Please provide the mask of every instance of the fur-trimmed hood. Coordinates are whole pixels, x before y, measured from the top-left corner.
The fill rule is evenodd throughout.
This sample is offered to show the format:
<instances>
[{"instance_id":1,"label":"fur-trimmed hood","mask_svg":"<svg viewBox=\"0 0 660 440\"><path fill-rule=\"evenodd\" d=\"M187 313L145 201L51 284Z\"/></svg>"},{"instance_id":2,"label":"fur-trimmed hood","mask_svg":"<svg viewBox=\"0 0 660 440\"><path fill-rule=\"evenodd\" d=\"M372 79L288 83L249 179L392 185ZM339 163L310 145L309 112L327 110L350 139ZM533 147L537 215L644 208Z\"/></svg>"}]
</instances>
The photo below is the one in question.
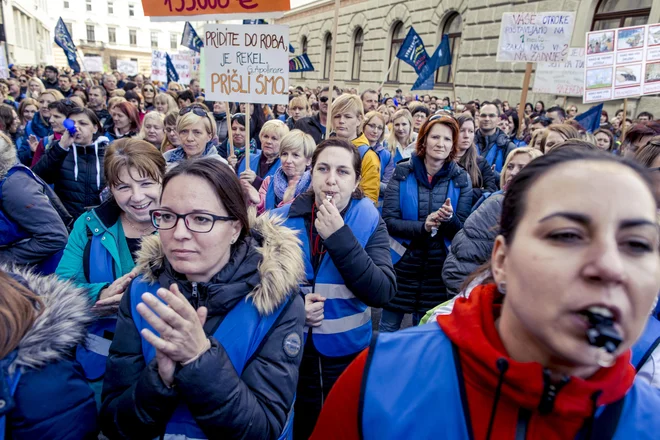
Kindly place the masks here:
<instances>
[{"instance_id":1,"label":"fur-trimmed hood","mask_svg":"<svg viewBox=\"0 0 660 440\"><path fill-rule=\"evenodd\" d=\"M18 161L17 156L17 151L15 147L12 143L8 143L0 140L0 179L4 178L7 173L11 167L15 165Z\"/></svg>"},{"instance_id":2,"label":"fur-trimmed hood","mask_svg":"<svg viewBox=\"0 0 660 440\"><path fill-rule=\"evenodd\" d=\"M248 296L252 299L260 314L267 315L271 313L292 295L298 292L300 282L304 279L304 266L301 242L296 236L296 232L282 225L284 220L279 217L270 217L266 214L257 218L254 208L250 208L250 236L255 244L255 250L263 257L258 265L258 270L260 281ZM137 268L145 281L152 283L158 281L158 274L165 264L165 257L159 236L150 236L143 238L137 260Z\"/></svg>"},{"instance_id":3,"label":"fur-trimmed hood","mask_svg":"<svg viewBox=\"0 0 660 440\"><path fill-rule=\"evenodd\" d=\"M46 365L70 356L76 346L84 341L87 327L92 321L94 317L91 311L88 296L84 289L76 286L72 282L62 280L55 275L47 276L41 276L27 270L0 266L2 270L20 277L19 281L35 294L39 296L44 303L44 307L32 326L24 336L18 346L18 352L10 367L10 372L17 367L39 369Z\"/></svg>"}]
</instances>

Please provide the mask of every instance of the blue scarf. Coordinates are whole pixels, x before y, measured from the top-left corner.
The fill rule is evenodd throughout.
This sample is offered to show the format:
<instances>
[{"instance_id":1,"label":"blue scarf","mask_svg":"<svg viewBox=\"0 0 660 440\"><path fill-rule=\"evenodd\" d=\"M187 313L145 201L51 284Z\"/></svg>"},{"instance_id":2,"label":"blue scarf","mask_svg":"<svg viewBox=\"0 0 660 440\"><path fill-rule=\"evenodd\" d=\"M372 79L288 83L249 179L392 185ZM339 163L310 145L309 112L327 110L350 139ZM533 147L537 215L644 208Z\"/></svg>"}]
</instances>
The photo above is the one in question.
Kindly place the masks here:
<instances>
[{"instance_id":1,"label":"blue scarf","mask_svg":"<svg viewBox=\"0 0 660 440\"><path fill-rule=\"evenodd\" d=\"M187 159L185 151L183 147L179 147L174 150L172 149L169 157L167 161L170 163L176 163ZM207 144L203 153L202 153L201 157L205 157L210 154L217 154L217 151L211 140Z\"/></svg>"},{"instance_id":2,"label":"blue scarf","mask_svg":"<svg viewBox=\"0 0 660 440\"><path fill-rule=\"evenodd\" d=\"M278 205L283 199L288 186L288 178L280 166L273 176L273 182L275 195L278 202ZM306 191L311 183L311 174L309 170L306 170L303 174L297 184L294 195L294 198Z\"/></svg>"}]
</instances>

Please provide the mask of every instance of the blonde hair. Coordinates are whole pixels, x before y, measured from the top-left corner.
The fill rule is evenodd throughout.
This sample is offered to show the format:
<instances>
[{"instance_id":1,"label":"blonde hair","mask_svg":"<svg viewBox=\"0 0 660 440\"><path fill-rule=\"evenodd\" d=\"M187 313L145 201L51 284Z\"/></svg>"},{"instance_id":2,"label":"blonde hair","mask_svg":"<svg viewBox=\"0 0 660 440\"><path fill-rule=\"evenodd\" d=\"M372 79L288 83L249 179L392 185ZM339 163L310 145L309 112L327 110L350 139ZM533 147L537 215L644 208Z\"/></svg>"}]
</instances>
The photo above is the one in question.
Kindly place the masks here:
<instances>
[{"instance_id":1,"label":"blonde hair","mask_svg":"<svg viewBox=\"0 0 660 440\"><path fill-rule=\"evenodd\" d=\"M383 104L384 105L380 105L377 110L382 116L387 118L387 121L385 121L385 124L389 124L392 122L388 108Z\"/></svg>"},{"instance_id":2,"label":"blonde hair","mask_svg":"<svg viewBox=\"0 0 660 440\"><path fill-rule=\"evenodd\" d=\"M280 146L280 155L285 152L296 151L302 151L303 156L307 159L311 159L316 148L316 144L312 136L298 129L294 129L283 137Z\"/></svg>"},{"instance_id":3,"label":"blonde hair","mask_svg":"<svg viewBox=\"0 0 660 440\"><path fill-rule=\"evenodd\" d=\"M526 154L532 160L537 158L543 156L543 152L537 149L530 147L520 147L522 148L517 148L511 151L507 157L500 176L500 188L504 187L508 173L507 167L512 160L517 156L522 154Z\"/></svg>"},{"instance_id":4,"label":"blonde hair","mask_svg":"<svg viewBox=\"0 0 660 440\"><path fill-rule=\"evenodd\" d=\"M39 94L45 93L46 89L42 81L37 77L31 77L28 82L28 91L29 89L29 85L32 83L36 83L38 84L40 88L39 90Z\"/></svg>"},{"instance_id":5,"label":"blonde hair","mask_svg":"<svg viewBox=\"0 0 660 440\"><path fill-rule=\"evenodd\" d=\"M330 109L330 113L329 117L333 119L336 114L352 112L358 117L364 117L364 109L362 101L358 95L346 94L340 96L334 100Z\"/></svg>"},{"instance_id":6,"label":"blonde hair","mask_svg":"<svg viewBox=\"0 0 660 440\"><path fill-rule=\"evenodd\" d=\"M142 122L141 128L139 133L136 137L136 139L145 140L147 135L146 130L146 124L153 121L157 121L160 122L164 129L164 116L158 112L154 110L147 113L144 118Z\"/></svg>"},{"instance_id":7,"label":"blonde hair","mask_svg":"<svg viewBox=\"0 0 660 440\"><path fill-rule=\"evenodd\" d=\"M377 141L378 144L382 143L384 139L385 135L386 122L384 116L380 112L376 111L371 111L366 114L363 123L361 127L362 132L364 132L364 127L371 122L374 118L380 118L383 123L383 129Z\"/></svg>"},{"instance_id":8,"label":"blonde hair","mask_svg":"<svg viewBox=\"0 0 660 440\"><path fill-rule=\"evenodd\" d=\"M59 101L65 99L61 92L59 90L53 89L48 89L44 91L39 95L39 98L44 95L50 94L56 101Z\"/></svg>"},{"instance_id":9,"label":"blonde hair","mask_svg":"<svg viewBox=\"0 0 660 440\"><path fill-rule=\"evenodd\" d=\"M125 98L117 96L113 96L115 97L111 97L108 101L107 110L110 111L113 107L122 102L127 102L127 100Z\"/></svg>"},{"instance_id":10,"label":"blonde hair","mask_svg":"<svg viewBox=\"0 0 660 440\"><path fill-rule=\"evenodd\" d=\"M167 109L166 114L170 112L175 110L179 110L179 106L172 96L166 93L162 93L155 96L154 101L154 106L157 104L167 104Z\"/></svg>"},{"instance_id":11,"label":"blonde hair","mask_svg":"<svg viewBox=\"0 0 660 440\"><path fill-rule=\"evenodd\" d=\"M299 107L304 109L308 116L311 112L311 108L309 103L307 99L304 95L301 95L294 98L290 101L289 106L290 109L294 107Z\"/></svg>"},{"instance_id":12,"label":"blonde hair","mask_svg":"<svg viewBox=\"0 0 660 440\"><path fill-rule=\"evenodd\" d=\"M113 91L112 90L111 95L113 97L124 97L126 93L123 89L117 89Z\"/></svg>"},{"instance_id":13,"label":"blonde hair","mask_svg":"<svg viewBox=\"0 0 660 440\"><path fill-rule=\"evenodd\" d=\"M184 115L179 117L177 121L176 129L178 133L185 129L186 129L199 122L200 120L204 122L204 125L208 134L213 138L217 135L217 127L215 123L211 123L211 117L208 112L206 112L207 116L206 117L198 116L194 112L190 111Z\"/></svg>"},{"instance_id":14,"label":"blonde hair","mask_svg":"<svg viewBox=\"0 0 660 440\"><path fill-rule=\"evenodd\" d=\"M392 130L388 139L388 148L392 154L396 153L397 146L400 145L397 139L394 126L396 120L400 118L404 118L408 121L409 125L409 133L407 141L405 145L401 145L401 148L404 149L409 145L413 143L413 127L412 114L406 109L401 109L394 113L391 119L392 126Z\"/></svg>"},{"instance_id":15,"label":"blonde hair","mask_svg":"<svg viewBox=\"0 0 660 440\"><path fill-rule=\"evenodd\" d=\"M259 138L263 134L269 133L274 134L281 140L285 135L289 133L289 128L285 123L280 120L277 120L269 120L265 122L259 134Z\"/></svg>"}]
</instances>

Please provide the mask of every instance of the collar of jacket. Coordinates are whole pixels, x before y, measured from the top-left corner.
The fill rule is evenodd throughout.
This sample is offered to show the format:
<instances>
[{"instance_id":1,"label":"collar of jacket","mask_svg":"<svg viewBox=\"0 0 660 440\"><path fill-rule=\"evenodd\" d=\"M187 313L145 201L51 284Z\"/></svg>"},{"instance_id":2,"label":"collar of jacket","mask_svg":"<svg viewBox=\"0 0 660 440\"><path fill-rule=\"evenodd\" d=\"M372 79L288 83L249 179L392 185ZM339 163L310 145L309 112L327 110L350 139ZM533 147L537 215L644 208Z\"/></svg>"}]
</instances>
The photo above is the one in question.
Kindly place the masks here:
<instances>
[{"instance_id":1,"label":"collar of jacket","mask_svg":"<svg viewBox=\"0 0 660 440\"><path fill-rule=\"evenodd\" d=\"M499 359L504 358L509 364L504 376L504 385L501 389L503 399L513 402L519 406L536 412L544 393L544 368L541 364L532 362L518 362L509 357L494 322L500 314L505 297L498 292L494 284L477 286L468 298L458 298L450 315L437 316L437 322L447 336L459 349L465 379L483 389L487 395L494 396L501 373L497 367ZM598 405L609 404L622 398L632 386L636 374L630 362L630 351L618 357L613 367L599 369L592 377L585 379L573 377L557 392L552 413L567 417L587 418L591 416L593 411L593 396L600 392L597 401Z\"/></svg>"},{"instance_id":2,"label":"collar of jacket","mask_svg":"<svg viewBox=\"0 0 660 440\"><path fill-rule=\"evenodd\" d=\"M361 134L361 135L351 141L352 143L356 148L365 145L369 146L370 145L369 141L364 133Z\"/></svg>"},{"instance_id":3,"label":"collar of jacket","mask_svg":"<svg viewBox=\"0 0 660 440\"><path fill-rule=\"evenodd\" d=\"M97 220L88 224L90 228L95 228L97 226L104 231L108 230L117 223L120 218L122 211L112 196L98 206L90 210L89 215L91 215Z\"/></svg>"},{"instance_id":4,"label":"collar of jacket","mask_svg":"<svg viewBox=\"0 0 660 440\"><path fill-rule=\"evenodd\" d=\"M508 137L501 129L497 128L492 135L486 136L481 133L481 130L477 130L475 137L475 143L481 145L481 150L489 149L494 141L498 147L504 147L509 141Z\"/></svg>"},{"instance_id":5,"label":"collar of jacket","mask_svg":"<svg viewBox=\"0 0 660 440\"><path fill-rule=\"evenodd\" d=\"M206 283L197 283L200 300L200 304L208 307L210 316L226 314L238 301L247 297L251 298L260 314L268 315L299 291L299 284L304 278L304 267L300 241L294 231L282 226L284 219L263 215L257 218L253 208L250 212L250 232L246 237L235 244L229 261L222 270ZM187 300L192 301L192 283L174 270L166 259L159 236L144 237L137 259L137 267L144 280L151 283L157 281L164 287L176 282Z\"/></svg>"},{"instance_id":6,"label":"collar of jacket","mask_svg":"<svg viewBox=\"0 0 660 440\"><path fill-rule=\"evenodd\" d=\"M18 346L17 355L10 367L10 375L17 367L39 369L46 365L70 357L76 346L84 341L86 336L86 328L93 320L88 297L85 290L78 287L69 281L65 281L57 277L43 277L35 274L27 269L11 269L6 266L0 266L0 270L11 273L26 287L41 298L45 306L36 318L33 324L23 337Z\"/></svg>"}]
</instances>

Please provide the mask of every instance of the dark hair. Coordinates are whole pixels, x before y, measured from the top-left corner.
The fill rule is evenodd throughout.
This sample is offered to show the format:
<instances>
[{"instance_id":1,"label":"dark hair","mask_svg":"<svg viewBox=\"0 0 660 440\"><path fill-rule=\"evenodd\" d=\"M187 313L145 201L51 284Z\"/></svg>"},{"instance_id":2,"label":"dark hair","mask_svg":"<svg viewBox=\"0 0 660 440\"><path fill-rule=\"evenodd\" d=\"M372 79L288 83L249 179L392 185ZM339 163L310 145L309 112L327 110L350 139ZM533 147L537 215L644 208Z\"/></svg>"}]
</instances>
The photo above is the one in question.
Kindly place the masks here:
<instances>
[{"instance_id":1,"label":"dark hair","mask_svg":"<svg viewBox=\"0 0 660 440\"><path fill-rule=\"evenodd\" d=\"M241 231L239 240L244 238L249 232L250 228L248 215L247 204L242 187L238 178L231 168L214 158L200 158L196 159L182 161L165 175L162 185L161 200L167 186L172 179L179 176L185 175L198 177L204 180L212 187L213 191L218 197L227 211L229 216L235 217L241 225Z\"/></svg>"},{"instance_id":2,"label":"dark hair","mask_svg":"<svg viewBox=\"0 0 660 440\"><path fill-rule=\"evenodd\" d=\"M347 150L352 156L352 164L356 177L356 181L359 181L361 177L362 160L358 151L351 142L334 137L332 137L321 142L316 148L312 156L311 166L312 174L320 154L326 149L332 147L337 147ZM365 196L359 186L353 194L353 198L360 199ZM313 190L310 185L310 191L314 191Z\"/></svg>"},{"instance_id":3,"label":"dark hair","mask_svg":"<svg viewBox=\"0 0 660 440\"><path fill-rule=\"evenodd\" d=\"M539 100L535 103L538 104L540 103L542 107L541 112L545 112L545 106L544 102ZM534 111L535 109L536 105L535 107L534 105Z\"/></svg>"},{"instance_id":4,"label":"dark hair","mask_svg":"<svg viewBox=\"0 0 660 440\"><path fill-rule=\"evenodd\" d=\"M69 80L70 83L71 81L71 76L70 76L66 74L60 74L59 73L58 78L65 78Z\"/></svg>"},{"instance_id":5,"label":"dark hair","mask_svg":"<svg viewBox=\"0 0 660 440\"><path fill-rule=\"evenodd\" d=\"M194 103L195 99L193 92L190 90L186 90L179 92L176 99L187 100Z\"/></svg>"},{"instance_id":6,"label":"dark hair","mask_svg":"<svg viewBox=\"0 0 660 440\"><path fill-rule=\"evenodd\" d=\"M4 104L0 104L0 130L7 131L14 121L14 115L13 117L15 111L14 107Z\"/></svg>"},{"instance_id":7,"label":"dark hair","mask_svg":"<svg viewBox=\"0 0 660 440\"><path fill-rule=\"evenodd\" d=\"M246 124L245 119L245 114L241 113L236 113L232 115L231 119L231 123L235 122L235 121L239 123L241 125L245 127Z\"/></svg>"},{"instance_id":8,"label":"dark hair","mask_svg":"<svg viewBox=\"0 0 660 440\"><path fill-rule=\"evenodd\" d=\"M130 102L132 100L137 100L138 104L142 102L142 99L140 95L136 92L131 90L132 91L127 91L124 96L125 99Z\"/></svg>"},{"instance_id":9,"label":"dark hair","mask_svg":"<svg viewBox=\"0 0 660 440\"><path fill-rule=\"evenodd\" d=\"M606 120L606 122L609 122L609 118L608 113L606 110L602 110L601 115L601 116L605 116Z\"/></svg>"},{"instance_id":10,"label":"dark hair","mask_svg":"<svg viewBox=\"0 0 660 440\"><path fill-rule=\"evenodd\" d=\"M367 89L360 95L360 99L363 100L364 100L364 98L367 93L379 95L377 91L373 89Z\"/></svg>"},{"instance_id":11,"label":"dark hair","mask_svg":"<svg viewBox=\"0 0 660 440\"><path fill-rule=\"evenodd\" d=\"M413 115L422 112L420 113L424 113L427 118L430 116L430 111L428 107L429 106L423 105L418 105L413 111Z\"/></svg>"},{"instance_id":12,"label":"dark hair","mask_svg":"<svg viewBox=\"0 0 660 440\"><path fill-rule=\"evenodd\" d=\"M607 162L620 164L632 170L647 184L649 191L653 194L652 180L648 171L635 162L617 157L617 156L587 149L583 145L570 141L563 144L576 143L572 149L569 145L564 145L548 154L535 159L522 169L519 174L515 176L508 186L503 202L500 226L500 233L508 244L514 240L515 233L525 213L527 201L527 195L536 182L555 167L574 161ZM656 198L656 205L660 202Z\"/></svg>"},{"instance_id":13,"label":"dark hair","mask_svg":"<svg viewBox=\"0 0 660 440\"><path fill-rule=\"evenodd\" d=\"M652 166L654 161L660 156L660 136L655 136L644 146L639 149L635 154L635 160L642 165L648 168Z\"/></svg>"},{"instance_id":14,"label":"dark hair","mask_svg":"<svg viewBox=\"0 0 660 440\"><path fill-rule=\"evenodd\" d=\"M94 111L88 108L75 107L71 110L67 116L67 118L75 115L82 114L86 115L93 125L97 126L97 131L94 139L103 133L103 128L101 124L99 119Z\"/></svg>"},{"instance_id":15,"label":"dark hair","mask_svg":"<svg viewBox=\"0 0 660 440\"><path fill-rule=\"evenodd\" d=\"M548 127L551 123L552 121L548 118L544 116L536 116L531 122L531 124L541 123L543 126L544 127Z\"/></svg>"},{"instance_id":16,"label":"dark hair","mask_svg":"<svg viewBox=\"0 0 660 440\"><path fill-rule=\"evenodd\" d=\"M546 114L553 112L557 112L561 117L562 120L566 119L566 113L564 109L559 106L553 106L546 111Z\"/></svg>"},{"instance_id":17,"label":"dark hair","mask_svg":"<svg viewBox=\"0 0 660 440\"><path fill-rule=\"evenodd\" d=\"M467 172L471 179L474 188L481 188L483 185L483 178L477 162L477 158L479 154L473 140L472 144L458 161L458 162ZM465 123L472 122L475 132L477 127L475 120L472 116L461 114L456 118L459 126L459 137L460 135L460 130Z\"/></svg>"},{"instance_id":18,"label":"dark hair","mask_svg":"<svg viewBox=\"0 0 660 440\"><path fill-rule=\"evenodd\" d=\"M132 91L137 88L137 84L135 82L129 81L127 82L126 82L123 88L124 92L128 92Z\"/></svg>"},{"instance_id":19,"label":"dark hair","mask_svg":"<svg viewBox=\"0 0 660 440\"><path fill-rule=\"evenodd\" d=\"M495 102L485 101L482 104L481 102L480 110L487 105L494 105L497 111L497 115L499 116L501 115L501 111L499 107Z\"/></svg>"},{"instance_id":20,"label":"dark hair","mask_svg":"<svg viewBox=\"0 0 660 440\"><path fill-rule=\"evenodd\" d=\"M506 111L504 114L507 118L507 121L509 117L512 119L513 123L512 137L517 139L520 125L519 120L518 114L515 110L511 109ZM521 135L524 136L524 133Z\"/></svg>"},{"instance_id":21,"label":"dark hair","mask_svg":"<svg viewBox=\"0 0 660 440\"><path fill-rule=\"evenodd\" d=\"M319 95L325 92L328 92L329 90L329 86L324 86L319 93ZM333 90L338 94L336 95L341 95L341 91L337 86L333 86Z\"/></svg>"},{"instance_id":22,"label":"dark hair","mask_svg":"<svg viewBox=\"0 0 660 440\"><path fill-rule=\"evenodd\" d=\"M125 102L120 102L113 107L113 110L119 110L127 116L131 122L130 132L138 132L141 126L139 118L139 113L135 105L127 101L123 101Z\"/></svg>"},{"instance_id":23,"label":"dark hair","mask_svg":"<svg viewBox=\"0 0 660 440\"><path fill-rule=\"evenodd\" d=\"M532 103L527 102L525 105L524 110L526 110L528 106L533 113L534 111L535 110L533 105L532 104Z\"/></svg>"},{"instance_id":24,"label":"dark hair","mask_svg":"<svg viewBox=\"0 0 660 440\"><path fill-rule=\"evenodd\" d=\"M76 102L69 99L63 99L65 100L60 100L53 102L48 105L48 110L55 110L63 115L68 118L73 109L80 108Z\"/></svg>"},{"instance_id":25,"label":"dark hair","mask_svg":"<svg viewBox=\"0 0 660 440\"><path fill-rule=\"evenodd\" d=\"M645 111L638 114L637 119L638 119L643 116L647 117L650 119L648 120L653 120L654 118L653 114L649 112Z\"/></svg>"},{"instance_id":26,"label":"dark hair","mask_svg":"<svg viewBox=\"0 0 660 440\"><path fill-rule=\"evenodd\" d=\"M45 71L49 71L53 72L57 74L59 73L58 69L55 66L49 65L45 67Z\"/></svg>"},{"instance_id":27,"label":"dark hair","mask_svg":"<svg viewBox=\"0 0 660 440\"><path fill-rule=\"evenodd\" d=\"M100 93L103 95L101 96L107 97L107 92L105 88L103 86L99 85L95 85L89 88L90 92L92 90L100 90Z\"/></svg>"},{"instance_id":28,"label":"dark hair","mask_svg":"<svg viewBox=\"0 0 660 440\"><path fill-rule=\"evenodd\" d=\"M594 137L599 134L603 134L607 136L609 140L610 144L609 148L606 151L610 152L614 150L616 146L615 143L614 137L611 131L606 129L599 129L593 132Z\"/></svg>"}]
</instances>

